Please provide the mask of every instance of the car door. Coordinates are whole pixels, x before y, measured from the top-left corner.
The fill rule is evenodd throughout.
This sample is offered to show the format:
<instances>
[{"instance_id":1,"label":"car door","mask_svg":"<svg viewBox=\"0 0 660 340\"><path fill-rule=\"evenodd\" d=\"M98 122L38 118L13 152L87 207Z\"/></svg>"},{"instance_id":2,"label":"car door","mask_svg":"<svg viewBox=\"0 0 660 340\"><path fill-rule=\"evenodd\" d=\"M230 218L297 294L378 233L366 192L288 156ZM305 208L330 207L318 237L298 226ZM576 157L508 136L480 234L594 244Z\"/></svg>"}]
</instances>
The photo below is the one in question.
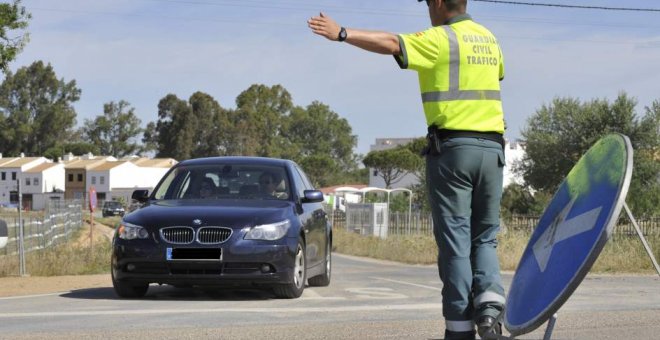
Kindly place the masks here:
<instances>
[{"instance_id":1,"label":"car door","mask_svg":"<svg viewBox=\"0 0 660 340\"><path fill-rule=\"evenodd\" d=\"M327 223L326 214L321 203L319 202L303 204L303 209L311 213L309 224L310 231L308 244L312 244L308 248L308 253L312 259L310 262L312 266L323 263L322 262L325 258L327 235L326 231ZM296 166L295 168L303 182L304 190L315 190L313 186L306 175L303 170Z\"/></svg>"}]
</instances>

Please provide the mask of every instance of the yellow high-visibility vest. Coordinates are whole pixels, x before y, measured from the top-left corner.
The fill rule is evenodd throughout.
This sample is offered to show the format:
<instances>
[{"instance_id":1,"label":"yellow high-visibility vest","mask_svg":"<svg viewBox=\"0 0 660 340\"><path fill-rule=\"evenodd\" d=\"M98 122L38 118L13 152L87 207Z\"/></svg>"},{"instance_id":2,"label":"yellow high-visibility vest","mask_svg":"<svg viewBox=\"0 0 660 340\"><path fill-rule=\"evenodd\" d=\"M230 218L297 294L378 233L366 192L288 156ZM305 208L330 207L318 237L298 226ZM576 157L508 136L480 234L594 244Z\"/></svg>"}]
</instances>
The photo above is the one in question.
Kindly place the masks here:
<instances>
[{"instance_id":1,"label":"yellow high-visibility vest","mask_svg":"<svg viewBox=\"0 0 660 340\"><path fill-rule=\"evenodd\" d=\"M504 78L503 58L500 47L494 35L487 29L471 20L469 15L465 14L453 18L445 25L431 28L423 32L399 35L401 55L395 57L401 68L416 70L419 76L419 81L427 124L440 129L504 133L504 123L499 81Z\"/></svg>"}]
</instances>

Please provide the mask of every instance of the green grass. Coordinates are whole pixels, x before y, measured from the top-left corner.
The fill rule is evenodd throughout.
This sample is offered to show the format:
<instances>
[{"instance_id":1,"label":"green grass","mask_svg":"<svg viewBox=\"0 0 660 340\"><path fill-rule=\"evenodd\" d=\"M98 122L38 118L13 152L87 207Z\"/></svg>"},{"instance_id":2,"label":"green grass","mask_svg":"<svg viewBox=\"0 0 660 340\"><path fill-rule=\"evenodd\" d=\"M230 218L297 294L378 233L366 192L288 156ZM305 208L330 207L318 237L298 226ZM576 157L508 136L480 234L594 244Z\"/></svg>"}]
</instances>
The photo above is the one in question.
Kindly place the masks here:
<instances>
[{"instance_id":1,"label":"green grass","mask_svg":"<svg viewBox=\"0 0 660 340\"><path fill-rule=\"evenodd\" d=\"M335 251L340 253L395 261L412 264L435 264L437 257L437 248L433 236L391 236L385 240L371 236L362 236L337 227L333 232L333 246ZM638 237L627 237L619 236L609 241L591 270L596 273L633 273L651 274L655 273L652 263ZM530 237L529 232L508 230L498 236L498 254L501 270L515 270ZM647 239L654 252L656 259L660 259L660 236L654 236Z\"/></svg>"}]
</instances>

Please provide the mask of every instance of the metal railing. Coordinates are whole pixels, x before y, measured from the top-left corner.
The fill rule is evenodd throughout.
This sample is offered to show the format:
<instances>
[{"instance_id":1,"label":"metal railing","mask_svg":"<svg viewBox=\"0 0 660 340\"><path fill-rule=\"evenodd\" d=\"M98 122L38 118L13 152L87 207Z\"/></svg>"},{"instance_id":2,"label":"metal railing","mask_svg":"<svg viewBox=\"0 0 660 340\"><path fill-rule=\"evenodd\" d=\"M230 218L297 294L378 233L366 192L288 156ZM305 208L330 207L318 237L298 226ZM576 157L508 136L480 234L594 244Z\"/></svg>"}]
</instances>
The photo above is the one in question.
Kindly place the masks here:
<instances>
[{"instance_id":1,"label":"metal railing","mask_svg":"<svg viewBox=\"0 0 660 340\"><path fill-rule=\"evenodd\" d=\"M73 232L83 227L82 200L68 200L64 201L54 200L49 202L43 213L25 214L22 219L23 229L23 248L25 253L47 248L67 242ZM8 229L8 242L5 248L0 249L0 255L15 255L19 253L20 249L20 238L19 219L17 214L4 212L0 214L0 218L6 221Z\"/></svg>"},{"instance_id":2,"label":"metal railing","mask_svg":"<svg viewBox=\"0 0 660 340\"><path fill-rule=\"evenodd\" d=\"M389 212L389 218L388 235L433 235L433 225L431 213L413 212L409 221L407 212ZM511 216L503 217L501 221L501 228L504 230L510 230L523 231L531 233L537 225L540 217L527 215L513 215ZM637 221L645 236L660 236L660 216L646 217L638 218ZM613 237L637 236L633 225L624 214L620 218L616 226L613 231ZM338 228L347 229L346 215L343 211L337 210L333 211L327 210L334 228Z\"/></svg>"}]
</instances>

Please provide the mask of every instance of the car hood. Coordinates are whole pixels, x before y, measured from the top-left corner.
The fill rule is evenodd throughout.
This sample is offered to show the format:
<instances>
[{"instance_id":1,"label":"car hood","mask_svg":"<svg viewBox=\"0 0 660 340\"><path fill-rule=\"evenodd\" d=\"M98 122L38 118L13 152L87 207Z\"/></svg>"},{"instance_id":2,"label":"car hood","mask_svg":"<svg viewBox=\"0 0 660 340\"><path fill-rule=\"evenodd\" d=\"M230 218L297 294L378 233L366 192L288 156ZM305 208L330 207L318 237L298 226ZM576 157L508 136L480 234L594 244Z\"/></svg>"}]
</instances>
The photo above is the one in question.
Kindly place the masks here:
<instances>
[{"instance_id":1,"label":"car hood","mask_svg":"<svg viewBox=\"0 0 660 340\"><path fill-rule=\"evenodd\" d=\"M238 229L254 225L278 222L291 217L294 212L295 206L293 202L276 200L169 200L165 201L155 201L140 209L135 211L124 217L124 221L142 226L159 228L169 226L223 226ZM193 220L200 220L201 224L195 224Z\"/></svg>"}]
</instances>

